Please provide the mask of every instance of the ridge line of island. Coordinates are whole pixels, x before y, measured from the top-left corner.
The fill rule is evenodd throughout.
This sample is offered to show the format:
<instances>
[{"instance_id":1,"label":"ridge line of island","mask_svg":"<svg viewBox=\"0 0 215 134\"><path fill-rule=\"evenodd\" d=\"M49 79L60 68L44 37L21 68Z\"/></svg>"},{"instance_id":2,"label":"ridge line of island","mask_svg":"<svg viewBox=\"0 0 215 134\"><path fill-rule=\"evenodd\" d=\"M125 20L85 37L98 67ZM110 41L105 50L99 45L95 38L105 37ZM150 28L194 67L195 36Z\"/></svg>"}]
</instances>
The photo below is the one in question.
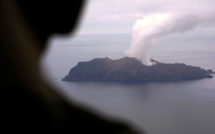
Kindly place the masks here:
<instances>
[{"instance_id":1,"label":"ridge line of island","mask_svg":"<svg viewBox=\"0 0 215 134\"><path fill-rule=\"evenodd\" d=\"M205 70L205 69L198 67L188 65L181 63L176 63L172 64L168 63L162 63L157 61L153 59L151 59L152 65L150 66L143 65L140 61L134 58L126 57L120 58L122 59L112 60L107 57L103 58L96 58L90 61L83 62L79 62L76 66L71 69L70 70L68 74L61 80L64 81L71 81L69 82L76 81L111 81L116 82L114 81L129 82L149 82L176 81L180 81L193 80L205 78L213 78L213 74L215 74L212 69Z\"/></svg>"}]
</instances>

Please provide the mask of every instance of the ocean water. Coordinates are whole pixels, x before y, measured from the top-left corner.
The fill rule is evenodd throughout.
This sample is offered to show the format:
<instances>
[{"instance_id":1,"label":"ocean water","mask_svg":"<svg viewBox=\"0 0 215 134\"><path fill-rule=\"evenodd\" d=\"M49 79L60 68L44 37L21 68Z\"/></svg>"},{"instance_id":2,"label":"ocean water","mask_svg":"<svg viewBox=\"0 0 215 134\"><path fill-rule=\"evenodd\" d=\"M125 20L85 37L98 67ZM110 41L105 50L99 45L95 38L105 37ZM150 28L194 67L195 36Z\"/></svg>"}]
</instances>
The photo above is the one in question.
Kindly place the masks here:
<instances>
[{"instance_id":1,"label":"ocean water","mask_svg":"<svg viewBox=\"0 0 215 134\"><path fill-rule=\"evenodd\" d=\"M148 134L215 134L215 125L215 78L209 79L204 79L180 82L163 82L141 83L87 82L64 82L60 80L68 74L69 70L73 67L80 61L87 61L99 57L108 57L112 59L118 59L125 56L124 51L129 48L131 40L131 34L110 34L108 35L89 35L75 36L72 38L57 38L50 40L49 47L44 55L42 62L45 71L49 73L47 79L51 82L53 82L62 87L61 90L67 97L70 97L83 104L93 108L98 111L107 115L119 118L127 121L141 129ZM165 63L185 63L190 65L197 66L207 69L211 69L215 70L215 34L201 33L201 35L193 34L188 34L184 35L176 34L162 38L151 48L151 57Z\"/></svg>"}]
</instances>

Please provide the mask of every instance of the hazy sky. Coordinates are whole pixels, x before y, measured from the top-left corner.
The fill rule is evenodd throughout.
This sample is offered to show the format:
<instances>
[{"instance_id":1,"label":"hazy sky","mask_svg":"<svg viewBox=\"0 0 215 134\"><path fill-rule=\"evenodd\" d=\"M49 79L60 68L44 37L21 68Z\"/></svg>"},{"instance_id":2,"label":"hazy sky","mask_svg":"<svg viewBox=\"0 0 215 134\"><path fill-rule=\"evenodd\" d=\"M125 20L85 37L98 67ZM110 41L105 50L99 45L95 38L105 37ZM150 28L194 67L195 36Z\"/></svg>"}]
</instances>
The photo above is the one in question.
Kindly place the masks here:
<instances>
[{"instance_id":1,"label":"hazy sky","mask_svg":"<svg viewBox=\"0 0 215 134\"><path fill-rule=\"evenodd\" d=\"M180 14L178 13L189 14L195 13L202 14L210 14L215 13L214 4L215 6L215 0L89 0L86 7L82 17L81 22L79 26L78 33L83 34L90 34L113 33L132 33L132 27L135 23L137 19L141 19L145 16L149 15L153 13L165 13Z\"/></svg>"}]
</instances>

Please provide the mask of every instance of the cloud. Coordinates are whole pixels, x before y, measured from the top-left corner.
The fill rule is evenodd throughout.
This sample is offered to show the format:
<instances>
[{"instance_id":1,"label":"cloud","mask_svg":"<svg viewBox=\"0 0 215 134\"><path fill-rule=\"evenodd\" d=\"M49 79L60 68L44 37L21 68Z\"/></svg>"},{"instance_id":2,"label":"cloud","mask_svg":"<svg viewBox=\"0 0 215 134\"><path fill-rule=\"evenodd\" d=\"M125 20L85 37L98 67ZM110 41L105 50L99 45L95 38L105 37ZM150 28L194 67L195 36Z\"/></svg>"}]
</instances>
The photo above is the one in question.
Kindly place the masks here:
<instances>
[{"instance_id":1,"label":"cloud","mask_svg":"<svg viewBox=\"0 0 215 134\"><path fill-rule=\"evenodd\" d=\"M195 12L199 14L204 14L206 10L208 12L213 12L215 11L214 4L215 6L215 1L213 0L149 0L113 0L89 0L80 26L80 33L124 33L122 32L130 33L132 25L134 24L136 20L141 18L145 16L146 15L154 13L166 13L164 12L181 14L186 13ZM98 28L95 28L97 24Z\"/></svg>"}]
</instances>

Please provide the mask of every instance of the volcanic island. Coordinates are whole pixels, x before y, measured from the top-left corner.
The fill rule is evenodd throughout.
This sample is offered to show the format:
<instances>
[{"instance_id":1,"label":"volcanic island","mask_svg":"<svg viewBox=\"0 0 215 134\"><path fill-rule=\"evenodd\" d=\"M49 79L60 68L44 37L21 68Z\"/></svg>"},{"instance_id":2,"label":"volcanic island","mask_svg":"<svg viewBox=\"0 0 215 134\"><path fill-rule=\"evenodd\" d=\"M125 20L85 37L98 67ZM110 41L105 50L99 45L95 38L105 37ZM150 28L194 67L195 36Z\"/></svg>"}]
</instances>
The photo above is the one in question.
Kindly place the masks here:
<instances>
[{"instance_id":1,"label":"volcanic island","mask_svg":"<svg viewBox=\"0 0 215 134\"><path fill-rule=\"evenodd\" d=\"M179 63L170 64L164 63L159 62L151 58L151 62L154 64L150 66L144 65L138 60L134 58L126 57L117 60L113 60L109 58L105 57L107 58L96 58L90 61L83 62L79 62L76 66L71 69L70 70L68 74L61 80L66 81L71 81L69 82L78 81L110 81L117 82L115 81L130 82L158 82L167 81L165 82L172 81L180 81L193 80L205 78L212 78L214 73L211 69L207 70L206 70L202 68Z\"/></svg>"}]
</instances>

